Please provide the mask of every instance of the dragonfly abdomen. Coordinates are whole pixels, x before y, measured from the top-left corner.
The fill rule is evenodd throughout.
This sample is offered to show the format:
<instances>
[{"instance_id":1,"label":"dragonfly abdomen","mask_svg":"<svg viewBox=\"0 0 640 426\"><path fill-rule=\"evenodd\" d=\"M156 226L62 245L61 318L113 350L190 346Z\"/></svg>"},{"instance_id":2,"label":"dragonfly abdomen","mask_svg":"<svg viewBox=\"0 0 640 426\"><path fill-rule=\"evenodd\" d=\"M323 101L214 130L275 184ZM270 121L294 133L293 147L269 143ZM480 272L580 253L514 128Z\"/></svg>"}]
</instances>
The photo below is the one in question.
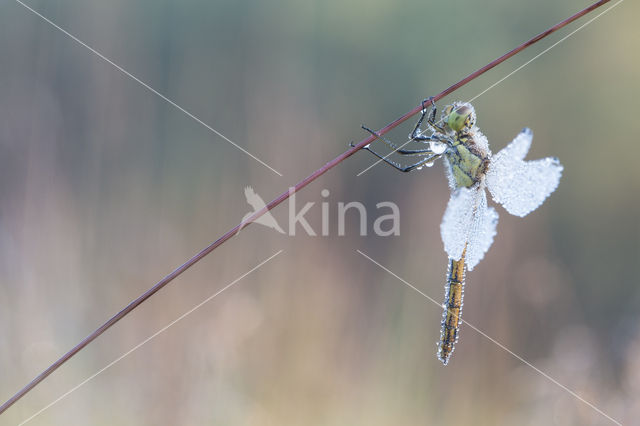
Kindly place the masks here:
<instances>
[{"instance_id":1,"label":"dragonfly abdomen","mask_svg":"<svg viewBox=\"0 0 640 426\"><path fill-rule=\"evenodd\" d=\"M464 291L465 257L466 247L460 260L450 259L447 277L447 282L445 286L445 298L443 306L444 310L441 325L440 342L439 340L437 356L446 365L453 351L458 338L462 312Z\"/></svg>"}]
</instances>

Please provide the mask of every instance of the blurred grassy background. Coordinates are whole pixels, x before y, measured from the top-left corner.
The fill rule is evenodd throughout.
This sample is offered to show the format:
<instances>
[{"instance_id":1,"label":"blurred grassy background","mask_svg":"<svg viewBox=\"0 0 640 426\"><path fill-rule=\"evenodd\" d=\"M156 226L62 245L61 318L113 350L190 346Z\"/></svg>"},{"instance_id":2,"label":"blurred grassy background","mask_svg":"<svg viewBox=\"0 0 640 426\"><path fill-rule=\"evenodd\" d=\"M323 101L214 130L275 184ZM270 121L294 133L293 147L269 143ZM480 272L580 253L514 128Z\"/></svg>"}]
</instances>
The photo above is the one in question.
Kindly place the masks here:
<instances>
[{"instance_id":1,"label":"blurred grassy background","mask_svg":"<svg viewBox=\"0 0 640 426\"><path fill-rule=\"evenodd\" d=\"M284 174L279 177L13 1L0 2L0 398L4 401L49 364L140 293L236 223L249 211L242 189L251 184L266 201L364 137L360 123L378 128L535 34L588 5L589 1L309 1L167 1L31 0L30 5ZM465 325L451 363L444 368L435 357L441 309L355 252L360 249L435 299L442 299L446 261L438 228L449 194L441 165L405 176L381 165L356 178L373 159L361 152L300 193L296 203L316 202L307 219L319 233L321 189L330 189L331 229L330 237L284 236L258 225L248 229L144 304L0 417L0 425L18 423L279 249L284 253L33 420L30 424L241 425L449 424L462 425L607 424L611 422ZM530 158L557 155L566 168L559 188L542 207L524 219L509 216L501 207L497 238L486 258L468 277L464 318L625 425L640 419L640 289L635 267L640 260L640 150L636 134L640 64L637 2L627 1L476 100L479 125L497 152L526 125L536 132ZM395 201L401 208L400 237L358 237L355 214L349 218L347 236L337 237L336 203L355 200L368 205L370 231L379 201ZM441 103L471 98L582 23L585 18L483 76ZM285 225L288 208L281 205L273 215ZM409 124L389 136L403 141Z\"/></svg>"}]
</instances>

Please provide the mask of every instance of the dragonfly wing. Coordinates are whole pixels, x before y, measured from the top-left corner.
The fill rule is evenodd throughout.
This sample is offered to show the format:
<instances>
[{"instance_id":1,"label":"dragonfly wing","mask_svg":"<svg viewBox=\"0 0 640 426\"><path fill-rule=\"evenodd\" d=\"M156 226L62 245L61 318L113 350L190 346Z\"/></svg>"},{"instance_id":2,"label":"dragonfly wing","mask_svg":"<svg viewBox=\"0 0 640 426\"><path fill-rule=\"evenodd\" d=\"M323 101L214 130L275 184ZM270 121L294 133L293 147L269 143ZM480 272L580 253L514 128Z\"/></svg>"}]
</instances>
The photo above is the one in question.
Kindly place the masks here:
<instances>
[{"instance_id":1,"label":"dragonfly wing","mask_svg":"<svg viewBox=\"0 0 640 426\"><path fill-rule=\"evenodd\" d=\"M492 158L486 177L486 184L494 200L503 205L508 212L514 215L523 217L540 206L547 197L557 188L563 168L558 159L550 157L533 161L524 161L524 157L529 149L533 135L530 129L525 128L511 143Z\"/></svg>"},{"instance_id":2,"label":"dragonfly wing","mask_svg":"<svg viewBox=\"0 0 640 426\"><path fill-rule=\"evenodd\" d=\"M441 236L444 244L444 248L449 257L455 260L460 260L466 245L473 217L473 210L477 189L461 187L452 192L441 225Z\"/></svg>"},{"instance_id":3,"label":"dragonfly wing","mask_svg":"<svg viewBox=\"0 0 640 426\"><path fill-rule=\"evenodd\" d=\"M513 141L499 152L495 157L500 157L502 156L516 160L524 160L524 159L530 148L532 141L533 137L533 133L531 129L527 128L523 128L519 134L515 137Z\"/></svg>"},{"instance_id":4,"label":"dragonfly wing","mask_svg":"<svg viewBox=\"0 0 640 426\"><path fill-rule=\"evenodd\" d=\"M487 200L484 185L477 185L470 188L461 187L452 192L441 226L441 234L445 249L449 257L459 261L466 246L466 261L468 270L472 270L482 258L491 245L496 232L496 227L498 219L498 215L494 208L487 206Z\"/></svg>"},{"instance_id":5,"label":"dragonfly wing","mask_svg":"<svg viewBox=\"0 0 640 426\"><path fill-rule=\"evenodd\" d=\"M449 186L452 191L456 189L457 183L452 171L451 165L446 155L443 158L444 164Z\"/></svg>"},{"instance_id":6,"label":"dragonfly wing","mask_svg":"<svg viewBox=\"0 0 640 426\"><path fill-rule=\"evenodd\" d=\"M466 258L468 271L471 271L482 259L492 244L496 232L496 228L498 220L498 214L493 207L488 207L486 193L482 185L477 192L475 199L475 207L473 211L471 223L467 239L467 247Z\"/></svg>"}]
</instances>

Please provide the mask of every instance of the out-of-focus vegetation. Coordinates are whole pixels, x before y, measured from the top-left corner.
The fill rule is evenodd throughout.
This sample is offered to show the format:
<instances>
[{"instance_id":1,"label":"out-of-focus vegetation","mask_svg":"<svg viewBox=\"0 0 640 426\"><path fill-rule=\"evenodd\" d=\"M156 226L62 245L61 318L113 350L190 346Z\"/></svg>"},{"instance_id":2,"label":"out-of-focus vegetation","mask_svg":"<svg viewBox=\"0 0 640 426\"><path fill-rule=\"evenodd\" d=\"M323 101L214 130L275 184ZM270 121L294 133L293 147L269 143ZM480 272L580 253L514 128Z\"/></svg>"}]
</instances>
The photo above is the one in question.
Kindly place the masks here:
<instances>
[{"instance_id":1,"label":"out-of-focus vegetation","mask_svg":"<svg viewBox=\"0 0 640 426\"><path fill-rule=\"evenodd\" d=\"M238 222L249 209L242 190L250 184L266 201L363 137L361 122L376 129L523 41L588 5L588 1L353 1L32 1L28 4L279 171L280 178L18 4L0 3L0 398L4 400L102 322L184 260ZM0 417L0 425L18 423L279 249L285 252L33 420L30 424L154 425L197 424L257 425L432 424L608 424L608 420L465 325L451 363L444 368L435 357L441 309L355 252L360 249L438 301L442 298L446 261L438 228L449 194L441 165L405 176L381 165L356 178L373 158L361 152L299 194L296 203L317 202L306 217L318 233L321 227L321 200L330 203L330 237L284 236L261 226L250 227L131 314ZM566 167L559 188L541 208L522 220L499 209L498 235L486 258L467 278L464 318L622 423L640 419L640 289L636 268L640 260L640 146L637 135L639 73L637 3L628 0L476 100L478 123L497 152L526 125L535 130L531 158L556 155ZM358 237L356 214L349 218L346 237L337 236L337 202L358 200L370 207L370 231L379 201L394 201L402 209L400 237ZM584 19L517 56L440 103L471 98L582 23ZM273 212L280 224L288 222L286 205ZM409 124L389 136L403 141Z\"/></svg>"}]
</instances>

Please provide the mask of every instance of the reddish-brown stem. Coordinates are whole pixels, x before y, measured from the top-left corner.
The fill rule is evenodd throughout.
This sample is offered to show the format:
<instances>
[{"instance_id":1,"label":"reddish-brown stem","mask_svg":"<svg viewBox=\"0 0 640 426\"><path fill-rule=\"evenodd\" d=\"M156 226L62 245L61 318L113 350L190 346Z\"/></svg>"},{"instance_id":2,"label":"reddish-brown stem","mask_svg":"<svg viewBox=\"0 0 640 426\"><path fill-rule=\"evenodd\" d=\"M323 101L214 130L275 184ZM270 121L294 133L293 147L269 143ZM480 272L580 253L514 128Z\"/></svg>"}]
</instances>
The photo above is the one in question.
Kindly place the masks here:
<instances>
[{"instance_id":1,"label":"reddish-brown stem","mask_svg":"<svg viewBox=\"0 0 640 426\"><path fill-rule=\"evenodd\" d=\"M0 415L58 368L108 329L157 292L200 260L234 236L240 228L244 228L306 186L362 148L375 140L375 136L370 135L299 182L291 189L281 194L242 223L237 225L227 232L214 242L199 252L125 307L101 326L86 337L79 343L36 377L0 407ZM433 97L429 103L437 101L453 92L528 47L579 18L612 0L602 0L597 2L530 39L509 52L491 62ZM378 135L383 135L422 110L423 105L421 104L378 131Z\"/></svg>"}]
</instances>

